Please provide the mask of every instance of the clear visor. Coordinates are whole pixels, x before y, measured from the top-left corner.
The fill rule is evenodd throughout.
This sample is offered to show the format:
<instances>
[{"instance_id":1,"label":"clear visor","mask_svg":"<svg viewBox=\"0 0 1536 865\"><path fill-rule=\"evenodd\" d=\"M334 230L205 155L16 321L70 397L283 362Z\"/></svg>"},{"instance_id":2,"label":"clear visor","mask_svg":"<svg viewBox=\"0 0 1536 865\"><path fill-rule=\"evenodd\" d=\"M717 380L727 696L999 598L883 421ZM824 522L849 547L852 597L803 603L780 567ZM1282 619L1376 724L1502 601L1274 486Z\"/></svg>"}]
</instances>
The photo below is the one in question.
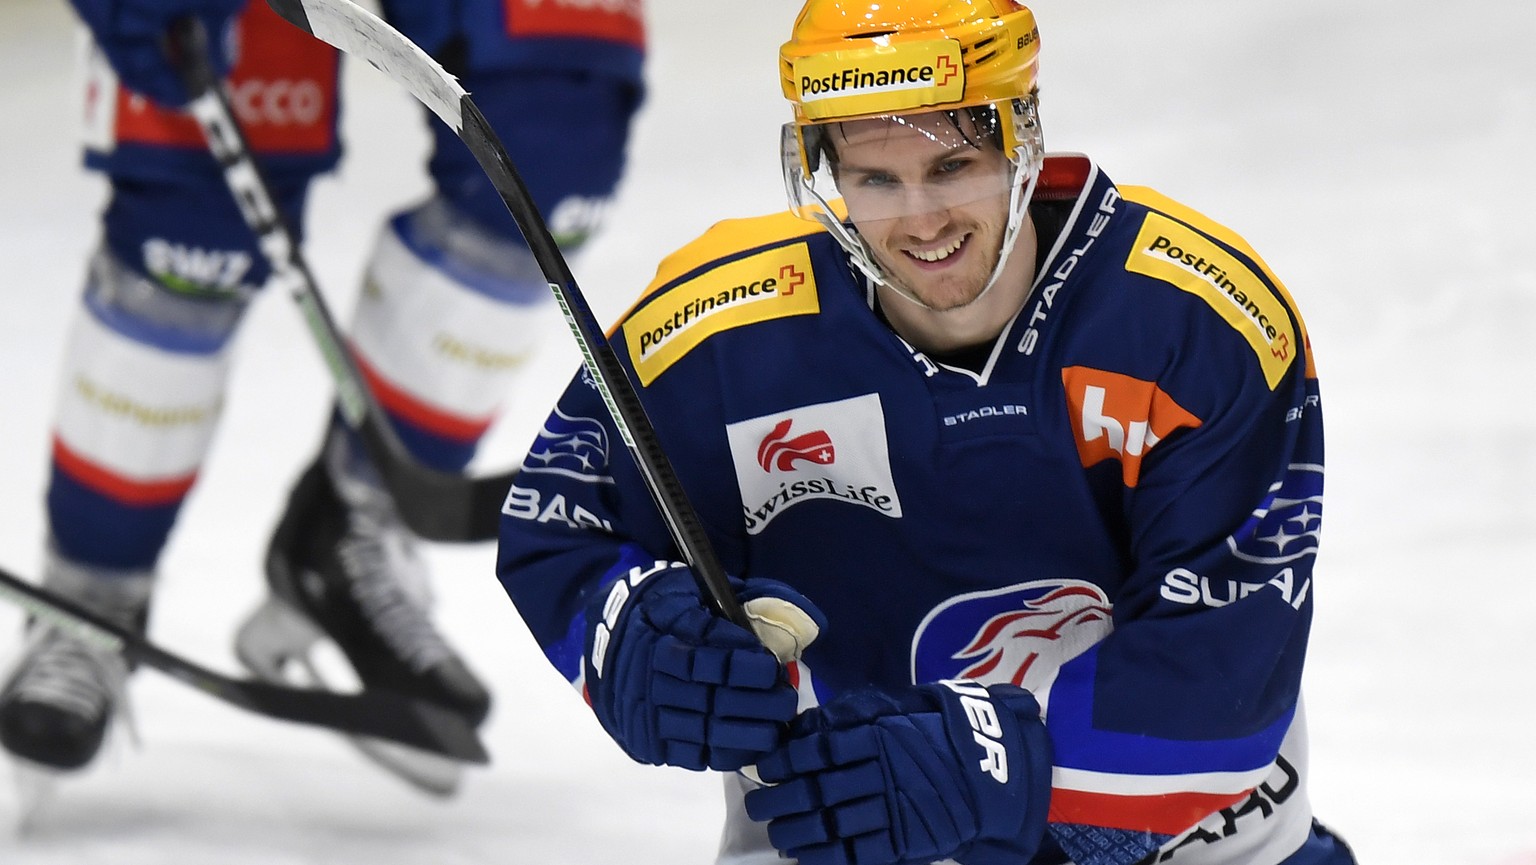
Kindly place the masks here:
<instances>
[{"instance_id":1,"label":"clear visor","mask_svg":"<svg viewBox=\"0 0 1536 865\"><path fill-rule=\"evenodd\" d=\"M992 104L969 108L877 117L814 125L786 124L781 140L783 164L790 207L802 218L817 219L819 211L857 224L936 213L990 200L1008 200L1018 166L1009 155L1016 137Z\"/></svg>"}]
</instances>

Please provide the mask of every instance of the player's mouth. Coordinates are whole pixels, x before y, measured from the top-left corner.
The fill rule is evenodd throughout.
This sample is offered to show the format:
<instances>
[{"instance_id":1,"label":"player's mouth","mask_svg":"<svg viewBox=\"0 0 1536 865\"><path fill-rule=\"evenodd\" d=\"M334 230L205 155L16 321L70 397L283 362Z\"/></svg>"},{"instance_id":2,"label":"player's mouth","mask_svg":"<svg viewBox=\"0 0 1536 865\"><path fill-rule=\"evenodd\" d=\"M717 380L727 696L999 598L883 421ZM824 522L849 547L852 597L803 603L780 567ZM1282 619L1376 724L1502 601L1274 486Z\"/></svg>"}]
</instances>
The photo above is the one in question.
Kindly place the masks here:
<instances>
[{"instance_id":1,"label":"player's mouth","mask_svg":"<svg viewBox=\"0 0 1536 865\"><path fill-rule=\"evenodd\" d=\"M963 249L972 235L968 233L942 245L924 249L903 249L904 254L920 266L927 267L939 267L949 265L949 260Z\"/></svg>"}]
</instances>

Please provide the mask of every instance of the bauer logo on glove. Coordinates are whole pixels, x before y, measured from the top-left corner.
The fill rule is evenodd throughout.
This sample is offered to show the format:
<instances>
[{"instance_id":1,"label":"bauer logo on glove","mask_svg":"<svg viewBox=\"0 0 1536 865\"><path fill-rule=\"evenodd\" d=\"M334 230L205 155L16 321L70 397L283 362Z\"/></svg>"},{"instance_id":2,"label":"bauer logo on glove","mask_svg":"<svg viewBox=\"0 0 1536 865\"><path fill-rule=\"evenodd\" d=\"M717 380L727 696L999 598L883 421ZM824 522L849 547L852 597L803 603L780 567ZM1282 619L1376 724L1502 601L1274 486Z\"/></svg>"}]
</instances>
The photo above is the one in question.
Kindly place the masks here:
<instances>
[{"instance_id":1,"label":"bauer logo on glove","mask_svg":"<svg viewBox=\"0 0 1536 865\"><path fill-rule=\"evenodd\" d=\"M717 615L701 596L693 573L680 562L660 561L631 568L594 602L588 613L587 697L604 728L637 761L695 769L738 770L778 747L798 707L798 698L780 660L792 660L819 632L825 621L810 601L784 584L769 580L732 581L764 639Z\"/></svg>"}]
</instances>

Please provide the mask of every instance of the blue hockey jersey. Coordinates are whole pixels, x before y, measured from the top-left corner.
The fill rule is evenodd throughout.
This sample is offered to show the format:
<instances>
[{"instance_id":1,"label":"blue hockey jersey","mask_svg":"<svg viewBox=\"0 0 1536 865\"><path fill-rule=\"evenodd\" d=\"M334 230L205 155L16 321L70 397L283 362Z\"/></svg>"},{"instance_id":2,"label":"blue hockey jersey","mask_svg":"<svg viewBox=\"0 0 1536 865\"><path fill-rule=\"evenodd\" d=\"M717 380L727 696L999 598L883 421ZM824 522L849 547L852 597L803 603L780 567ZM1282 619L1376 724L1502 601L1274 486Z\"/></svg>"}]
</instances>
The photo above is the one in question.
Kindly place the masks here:
<instances>
[{"instance_id":1,"label":"blue hockey jersey","mask_svg":"<svg viewBox=\"0 0 1536 865\"><path fill-rule=\"evenodd\" d=\"M1299 687L1308 635L1322 500L1322 418L1305 328L1281 282L1237 234L1150 190L1115 186L1084 156L1049 156L1032 209L1041 236L1036 281L1027 303L986 355L956 366L912 348L881 320L872 290L828 233L788 214L721 223L662 263L656 279L611 336L727 571L789 582L816 604L829 622L796 671L818 700L870 684L896 687L954 677L1020 684L1038 695L1055 748L1049 842L1035 862L1131 863L1154 854L1166 862L1274 864L1294 855L1313 836ZM503 507L499 578L553 665L580 686L585 605L630 566L678 556L652 500L585 373L570 385L531 449Z\"/></svg>"}]
</instances>

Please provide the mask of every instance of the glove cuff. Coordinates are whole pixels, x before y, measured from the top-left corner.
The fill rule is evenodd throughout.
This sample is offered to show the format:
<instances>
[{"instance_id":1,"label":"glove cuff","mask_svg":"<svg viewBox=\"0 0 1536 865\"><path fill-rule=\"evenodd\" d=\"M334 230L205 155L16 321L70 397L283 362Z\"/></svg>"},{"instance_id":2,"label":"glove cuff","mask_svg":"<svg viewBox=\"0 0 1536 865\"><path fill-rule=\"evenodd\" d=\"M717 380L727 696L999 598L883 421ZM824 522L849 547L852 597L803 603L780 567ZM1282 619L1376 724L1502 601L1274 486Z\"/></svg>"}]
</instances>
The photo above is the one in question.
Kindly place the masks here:
<instances>
[{"instance_id":1,"label":"glove cuff","mask_svg":"<svg viewBox=\"0 0 1536 865\"><path fill-rule=\"evenodd\" d=\"M985 685L969 680L951 680L921 687L937 698L951 744L968 774L980 830L979 839L1004 841L1036 848L1044 834L1051 786L1052 749L1035 698L1026 690L1010 685Z\"/></svg>"},{"instance_id":2,"label":"glove cuff","mask_svg":"<svg viewBox=\"0 0 1536 865\"><path fill-rule=\"evenodd\" d=\"M680 570L686 572L685 563L658 561L648 566L635 566L618 573L615 579L604 585L589 611L589 631L587 661L590 683L593 672L600 679L606 667L609 651L621 618L636 606L638 598L644 589L661 582L660 577Z\"/></svg>"}]
</instances>

